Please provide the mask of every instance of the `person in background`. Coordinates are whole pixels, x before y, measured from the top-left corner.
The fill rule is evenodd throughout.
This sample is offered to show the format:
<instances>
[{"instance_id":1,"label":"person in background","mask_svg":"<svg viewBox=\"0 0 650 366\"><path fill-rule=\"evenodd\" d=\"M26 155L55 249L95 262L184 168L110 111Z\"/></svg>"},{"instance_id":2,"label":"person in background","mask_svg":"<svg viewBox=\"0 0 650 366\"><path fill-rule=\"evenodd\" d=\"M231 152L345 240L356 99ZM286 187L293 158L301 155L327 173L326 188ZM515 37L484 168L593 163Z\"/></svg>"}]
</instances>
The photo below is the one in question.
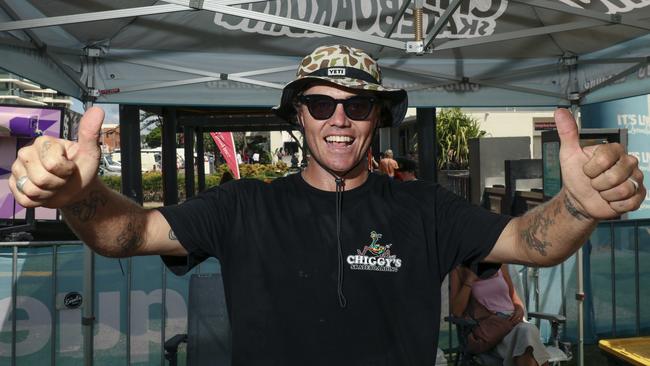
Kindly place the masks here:
<instances>
[{"instance_id":1,"label":"person in background","mask_svg":"<svg viewBox=\"0 0 650 366\"><path fill-rule=\"evenodd\" d=\"M512 329L491 351L504 360L503 366L535 366L548 365L549 355L540 339L540 333L535 325L524 321L525 312L523 303L516 292L509 274L507 265L503 265L493 274L484 279L480 279L474 271L462 265L454 269L450 275L450 294L452 314L457 317L463 316L472 297L488 310L494 313L503 314L513 325Z\"/></svg>"},{"instance_id":2,"label":"person in background","mask_svg":"<svg viewBox=\"0 0 650 366\"><path fill-rule=\"evenodd\" d=\"M417 163L410 159L403 157L395 159L398 165L394 172L394 178L397 180L406 182L407 181L412 181L417 180L416 173L417 167Z\"/></svg>"},{"instance_id":3,"label":"person in background","mask_svg":"<svg viewBox=\"0 0 650 366\"><path fill-rule=\"evenodd\" d=\"M398 167L397 163L393 158L393 153L391 149L387 149L384 153L383 157L379 163L379 171L383 174L387 175L392 178L394 177L394 170Z\"/></svg>"}]
</instances>

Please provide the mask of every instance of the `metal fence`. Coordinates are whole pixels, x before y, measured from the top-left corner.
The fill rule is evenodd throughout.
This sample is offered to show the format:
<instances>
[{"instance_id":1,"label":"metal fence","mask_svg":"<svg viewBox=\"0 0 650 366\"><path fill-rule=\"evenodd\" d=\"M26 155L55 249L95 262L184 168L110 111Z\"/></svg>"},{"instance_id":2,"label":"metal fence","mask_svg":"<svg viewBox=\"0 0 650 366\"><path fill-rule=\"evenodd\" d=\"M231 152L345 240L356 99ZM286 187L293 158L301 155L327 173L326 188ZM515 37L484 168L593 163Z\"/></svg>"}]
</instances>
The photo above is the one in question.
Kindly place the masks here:
<instances>
[{"instance_id":1,"label":"metal fence","mask_svg":"<svg viewBox=\"0 0 650 366\"><path fill-rule=\"evenodd\" d=\"M0 365L79 365L83 361L82 319L81 308L83 304L83 247L79 241L69 242L22 242L0 243L0 356ZM93 360L95 365L160 365L164 363L163 342L173 335L186 332L187 306L187 292L190 274L181 277L170 275L158 257L137 257L121 260L95 256L95 289L93 305L95 320L93 340L94 349ZM191 273L218 272L220 266L215 259L203 263Z\"/></svg>"}]
</instances>

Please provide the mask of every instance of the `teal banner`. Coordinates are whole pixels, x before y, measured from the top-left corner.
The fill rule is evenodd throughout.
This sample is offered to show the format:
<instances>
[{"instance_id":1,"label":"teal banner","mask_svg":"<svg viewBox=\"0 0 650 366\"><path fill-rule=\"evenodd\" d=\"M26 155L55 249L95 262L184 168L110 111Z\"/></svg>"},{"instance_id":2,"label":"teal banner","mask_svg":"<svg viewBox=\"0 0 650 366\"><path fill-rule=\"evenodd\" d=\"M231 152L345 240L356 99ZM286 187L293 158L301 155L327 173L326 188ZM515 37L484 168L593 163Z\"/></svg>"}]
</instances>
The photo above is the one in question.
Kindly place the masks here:
<instances>
[{"instance_id":1,"label":"teal banner","mask_svg":"<svg viewBox=\"0 0 650 366\"><path fill-rule=\"evenodd\" d=\"M11 246L0 247L0 365L19 365L81 365L83 361L82 308L87 301L83 296L83 249L81 244L18 248L15 255ZM182 277L175 276L165 269L159 257L154 256L117 260L96 255L95 259L94 328L94 365L165 365L163 350L164 341L187 330L187 297L190 274L198 272L211 273L220 271L218 262L214 259L207 260L192 272ZM12 282L15 283L15 304L12 298ZM183 366L185 354L183 350L179 357Z\"/></svg>"},{"instance_id":2,"label":"teal banner","mask_svg":"<svg viewBox=\"0 0 650 366\"><path fill-rule=\"evenodd\" d=\"M581 107L581 119L583 128L626 128L628 132L628 142L627 151L639 159L639 165L646 179L646 186L648 186L648 177L650 177L650 119L649 106L650 96L645 95L615 101L591 104ZM646 198L639 210L628 214L628 219L650 218L650 190L646 196Z\"/></svg>"}]
</instances>

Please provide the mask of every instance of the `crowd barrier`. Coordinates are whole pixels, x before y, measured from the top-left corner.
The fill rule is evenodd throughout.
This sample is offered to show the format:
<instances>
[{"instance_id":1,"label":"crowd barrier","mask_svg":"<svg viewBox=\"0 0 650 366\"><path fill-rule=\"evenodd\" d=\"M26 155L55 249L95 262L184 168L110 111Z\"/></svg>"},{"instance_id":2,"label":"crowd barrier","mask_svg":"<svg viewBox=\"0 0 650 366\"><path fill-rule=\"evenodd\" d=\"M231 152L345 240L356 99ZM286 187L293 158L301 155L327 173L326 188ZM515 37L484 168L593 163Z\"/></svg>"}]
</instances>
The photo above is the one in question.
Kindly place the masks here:
<instances>
[{"instance_id":1,"label":"crowd barrier","mask_svg":"<svg viewBox=\"0 0 650 366\"><path fill-rule=\"evenodd\" d=\"M81 308L83 304L83 245L77 242L18 242L0 243L0 349L0 365L80 365L83 359ZM164 340L176 334L186 332L188 277L193 273L208 273L220 271L217 260L206 261L185 276L179 277L166 270L159 257L153 256L118 260L95 255L94 330L94 361L96 365L164 365L163 347Z\"/></svg>"}]
</instances>

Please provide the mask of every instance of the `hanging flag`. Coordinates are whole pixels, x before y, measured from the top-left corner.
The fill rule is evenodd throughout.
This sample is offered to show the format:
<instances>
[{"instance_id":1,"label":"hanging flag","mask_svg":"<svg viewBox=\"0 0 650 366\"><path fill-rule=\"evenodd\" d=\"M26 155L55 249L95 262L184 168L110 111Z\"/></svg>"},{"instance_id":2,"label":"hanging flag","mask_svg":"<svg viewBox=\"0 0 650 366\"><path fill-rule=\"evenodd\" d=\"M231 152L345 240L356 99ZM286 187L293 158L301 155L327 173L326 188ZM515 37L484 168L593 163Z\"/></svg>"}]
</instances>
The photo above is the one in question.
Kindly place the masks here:
<instances>
[{"instance_id":1,"label":"hanging flag","mask_svg":"<svg viewBox=\"0 0 650 366\"><path fill-rule=\"evenodd\" d=\"M235 179L239 179L240 175L238 163L236 157L234 138L232 132L210 132L211 137L212 137L220 151L228 166L232 172Z\"/></svg>"}]
</instances>

